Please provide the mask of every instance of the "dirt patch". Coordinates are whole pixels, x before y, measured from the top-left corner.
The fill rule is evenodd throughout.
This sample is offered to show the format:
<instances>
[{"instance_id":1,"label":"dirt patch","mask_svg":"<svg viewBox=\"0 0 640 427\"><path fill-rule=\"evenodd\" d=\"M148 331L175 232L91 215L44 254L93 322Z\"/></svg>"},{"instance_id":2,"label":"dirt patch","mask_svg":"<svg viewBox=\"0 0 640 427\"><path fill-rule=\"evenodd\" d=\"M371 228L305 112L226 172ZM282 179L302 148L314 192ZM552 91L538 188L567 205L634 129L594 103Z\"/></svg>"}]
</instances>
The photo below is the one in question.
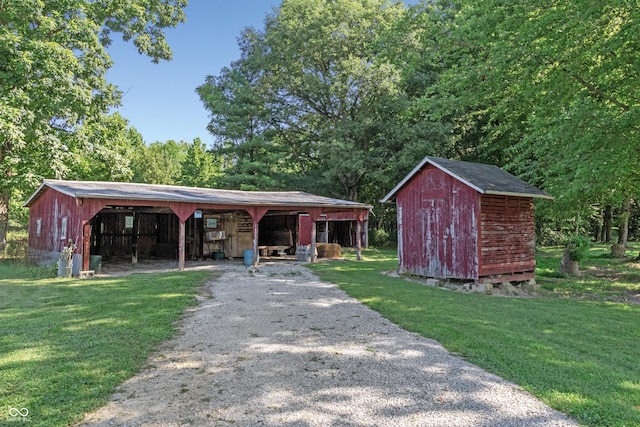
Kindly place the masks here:
<instances>
[{"instance_id":1,"label":"dirt patch","mask_svg":"<svg viewBox=\"0 0 640 427\"><path fill-rule=\"evenodd\" d=\"M111 260L103 263L100 274L97 274L96 277L103 277L122 276L140 273L158 273L174 271L179 271L178 266L178 262L174 260L162 260L146 259L134 264L129 261L119 260ZM185 270L200 270L205 269L220 268L222 264L228 261L190 261L185 262ZM233 262L237 263L237 261L229 261Z\"/></svg>"},{"instance_id":2,"label":"dirt patch","mask_svg":"<svg viewBox=\"0 0 640 427\"><path fill-rule=\"evenodd\" d=\"M609 268L605 268L600 266L590 266L581 271L581 277L588 280L589 276L608 281L611 285L600 291L587 294L581 294L580 297L601 300L633 304L640 304L640 289L631 289L621 286L616 286L616 282L623 282L640 284L640 274L626 271L621 271ZM640 269L640 264L636 263L629 263L628 266L634 269Z\"/></svg>"}]
</instances>

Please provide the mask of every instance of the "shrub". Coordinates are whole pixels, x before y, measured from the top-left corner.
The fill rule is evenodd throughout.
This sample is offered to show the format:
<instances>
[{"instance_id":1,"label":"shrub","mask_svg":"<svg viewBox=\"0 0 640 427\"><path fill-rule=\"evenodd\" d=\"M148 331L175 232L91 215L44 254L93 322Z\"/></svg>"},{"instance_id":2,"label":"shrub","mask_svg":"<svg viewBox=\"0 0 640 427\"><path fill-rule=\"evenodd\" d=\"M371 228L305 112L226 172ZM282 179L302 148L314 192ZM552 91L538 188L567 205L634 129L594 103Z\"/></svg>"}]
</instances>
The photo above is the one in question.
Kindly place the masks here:
<instances>
[{"instance_id":1,"label":"shrub","mask_svg":"<svg viewBox=\"0 0 640 427\"><path fill-rule=\"evenodd\" d=\"M370 246L378 248L385 248L390 246L391 242L389 234L386 230L382 229L373 229L369 231L369 242Z\"/></svg>"},{"instance_id":2,"label":"shrub","mask_svg":"<svg viewBox=\"0 0 640 427\"><path fill-rule=\"evenodd\" d=\"M589 252L590 246L590 240L583 236L575 235L570 237L565 244L566 248L569 249L569 256L571 260L580 262L584 261L587 257Z\"/></svg>"}]
</instances>

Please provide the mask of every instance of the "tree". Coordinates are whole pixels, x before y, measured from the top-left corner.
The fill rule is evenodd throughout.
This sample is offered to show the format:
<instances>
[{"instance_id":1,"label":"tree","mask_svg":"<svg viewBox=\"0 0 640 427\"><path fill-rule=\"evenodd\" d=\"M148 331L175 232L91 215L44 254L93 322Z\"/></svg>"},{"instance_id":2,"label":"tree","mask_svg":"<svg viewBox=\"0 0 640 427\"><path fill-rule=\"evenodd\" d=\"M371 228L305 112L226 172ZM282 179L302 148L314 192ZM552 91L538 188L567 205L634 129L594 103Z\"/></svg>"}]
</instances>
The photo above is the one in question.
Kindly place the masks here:
<instances>
[{"instance_id":1,"label":"tree","mask_svg":"<svg viewBox=\"0 0 640 427\"><path fill-rule=\"evenodd\" d=\"M196 89L205 107L211 113L208 129L215 139L213 153L222 159L225 174L217 179L218 187L247 190L267 190L282 189L286 187L285 178L292 169L292 164L288 162L286 152L277 142L276 112L272 109L273 103L265 92L262 80L264 73L263 63L258 61L261 56L261 35L253 29L246 29L239 38L239 46L241 50L241 58L221 70L220 76L207 76L205 83Z\"/></svg>"},{"instance_id":2,"label":"tree","mask_svg":"<svg viewBox=\"0 0 640 427\"><path fill-rule=\"evenodd\" d=\"M207 151L206 146L199 138L195 138L193 142L187 146L186 157L182 163L180 184L186 186L210 188L215 186L216 179L221 175L221 168L217 158Z\"/></svg>"},{"instance_id":3,"label":"tree","mask_svg":"<svg viewBox=\"0 0 640 427\"><path fill-rule=\"evenodd\" d=\"M239 39L242 56L216 76L210 76L197 90L206 108L211 114L209 130L217 141L213 150L223 158L225 176L218 183L234 188L288 189L293 188L335 196L374 202L427 154L444 154L449 142L450 129L421 108L422 95L434 84L441 65L434 47L420 44L436 32L444 32L436 8L424 6L407 10L403 4L380 0L287 0L267 18L264 30L247 29Z\"/></svg>"},{"instance_id":4,"label":"tree","mask_svg":"<svg viewBox=\"0 0 640 427\"><path fill-rule=\"evenodd\" d=\"M300 0L284 0L277 13L267 18L260 60L265 70L261 80L278 112L278 135L283 145L297 147L303 141L305 154L314 160L312 174L325 182L326 189L341 186L341 196L354 200L358 199L358 191L370 170L384 169L387 155L391 151L389 135L395 127L389 119L393 104L399 94L400 70L380 55L379 36L405 13L404 5L380 0L304 1Z\"/></svg>"},{"instance_id":5,"label":"tree","mask_svg":"<svg viewBox=\"0 0 640 427\"><path fill-rule=\"evenodd\" d=\"M487 159L487 153L494 153L495 163L508 168L526 180L543 188L556 197L553 208L562 214L565 219L589 217L593 204L621 206L626 198L637 198L640 154L638 147L640 96L637 78L640 60L636 54L639 42L635 36L640 29L640 11L623 0L607 2L594 1L534 2L519 0L506 2L473 0L449 2L442 8L456 13L447 38L442 39L443 52L449 65L437 84L438 97L425 97L425 102L464 126L457 132L472 129L476 143L475 156Z\"/></svg>"},{"instance_id":6,"label":"tree","mask_svg":"<svg viewBox=\"0 0 640 427\"><path fill-rule=\"evenodd\" d=\"M164 143L157 141L148 145L143 145L140 149L136 150L132 163L133 174L132 181L136 182L152 184L175 185L180 184L183 175L182 166L187 157L188 144L183 141L177 142L172 139Z\"/></svg>"},{"instance_id":7,"label":"tree","mask_svg":"<svg viewBox=\"0 0 640 427\"><path fill-rule=\"evenodd\" d=\"M125 2L118 0L36 0L4 2L0 3L0 176L0 250L5 247L9 202L13 193L31 188L43 177L63 177L68 168L65 164L70 142L85 120L97 117L119 103L120 93L117 88L107 82L105 75L112 62L106 50L114 33L120 33L125 41L132 41L140 53L147 55L154 61L171 58L171 52L162 32L164 28L173 27L186 19L183 11L187 0L132 0Z\"/></svg>"},{"instance_id":8,"label":"tree","mask_svg":"<svg viewBox=\"0 0 640 427\"><path fill-rule=\"evenodd\" d=\"M83 125L73 134L75 144L69 148L68 161L64 163L67 169L64 173L65 177L69 179L103 181L126 181L132 178L131 160L137 151L143 149L142 137L118 112L111 115L103 115L87 119Z\"/></svg>"}]
</instances>

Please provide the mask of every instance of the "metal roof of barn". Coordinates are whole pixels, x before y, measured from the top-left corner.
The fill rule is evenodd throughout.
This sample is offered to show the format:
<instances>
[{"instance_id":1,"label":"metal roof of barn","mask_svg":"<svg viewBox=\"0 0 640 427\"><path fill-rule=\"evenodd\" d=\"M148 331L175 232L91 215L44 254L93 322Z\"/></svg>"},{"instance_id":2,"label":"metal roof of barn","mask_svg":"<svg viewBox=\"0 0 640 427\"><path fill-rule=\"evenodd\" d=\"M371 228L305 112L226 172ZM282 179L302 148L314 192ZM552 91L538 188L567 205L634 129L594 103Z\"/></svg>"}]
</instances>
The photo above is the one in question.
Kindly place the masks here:
<instances>
[{"instance_id":1,"label":"metal roof of barn","mask_svg":"<svg viewBox=\"0 0 640 427\"><path fill-rule=\"evenodd\" d=\"M331 198L303 192L285 191L250 191L228 190L151 184L113 182L86 181L44 180L42 184L26 202L24 206L29 207L48 188L78 199L97 199L149 201L230 205L239 206L288 207L301 207L332 209L372 209L371 205L345 200Z\"/></svg>"},{"instance_id":2,"label":"metal roof of barn","mask_svg":"<svg viewBox=\"0 0 640 427\"><path fill-rule=\"evenodd\" d=\"M384 203L394 199L400 189L421 170L428 164L437 168L474 189L481 194L553 199L553 197L541 190L529 184L500 168L494 165L452 160L427 156L392 190L380 201Z\"/></svg>"}]
</instances>

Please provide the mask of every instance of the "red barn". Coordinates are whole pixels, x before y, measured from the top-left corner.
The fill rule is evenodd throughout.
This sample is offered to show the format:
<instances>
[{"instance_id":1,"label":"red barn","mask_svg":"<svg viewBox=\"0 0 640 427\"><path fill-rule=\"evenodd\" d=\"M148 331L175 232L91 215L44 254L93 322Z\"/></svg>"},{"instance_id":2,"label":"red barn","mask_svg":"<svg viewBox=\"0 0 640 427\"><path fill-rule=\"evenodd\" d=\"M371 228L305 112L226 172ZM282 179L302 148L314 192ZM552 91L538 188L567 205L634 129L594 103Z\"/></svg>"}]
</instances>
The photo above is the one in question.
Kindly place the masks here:
<instances>
[{"instance_id":1,"label":"red barn","mask_svg":"<svg viewBox=\"0 0 640 427\"><path fill-rule=\"evenodd\" d=\"M472 280L476 283L493 283L534 279L535 261L535 238L533 198L553 198L544 192L526 183L498 167L491 165L427 157L400 182L381 202L387 202L395 199L397 206L399 272L440 279Z\"/></svg>"},{"instance_id":2,"label":"red barn","mask_svg":"<svg viewBox=\"0 0 640 427\"><path fill-rule=\"evenodd\" d=\"M258 250L288 253L296 250L296 244L302 240L309 240L315 255L316 223L324 214L345 213L356 221L356 228L360 230L371 209L370 205L300 192L258 192L129 183L45 180L25 204L29 209L29 255L35 261L45 262L56 260L71 238L78 246L75 258L79 258L79 270L88 271L92 255L110 259L127 258L136 263L139 257L176 259L181 270L186 259L243 257L245 251L251 251L254 266L258 261ZM310 236L302 236L298 227L299 214L307 214L311 219ZM356 245L359 255L362 241L357 238Z\"/></svg>"}]
</instances>

